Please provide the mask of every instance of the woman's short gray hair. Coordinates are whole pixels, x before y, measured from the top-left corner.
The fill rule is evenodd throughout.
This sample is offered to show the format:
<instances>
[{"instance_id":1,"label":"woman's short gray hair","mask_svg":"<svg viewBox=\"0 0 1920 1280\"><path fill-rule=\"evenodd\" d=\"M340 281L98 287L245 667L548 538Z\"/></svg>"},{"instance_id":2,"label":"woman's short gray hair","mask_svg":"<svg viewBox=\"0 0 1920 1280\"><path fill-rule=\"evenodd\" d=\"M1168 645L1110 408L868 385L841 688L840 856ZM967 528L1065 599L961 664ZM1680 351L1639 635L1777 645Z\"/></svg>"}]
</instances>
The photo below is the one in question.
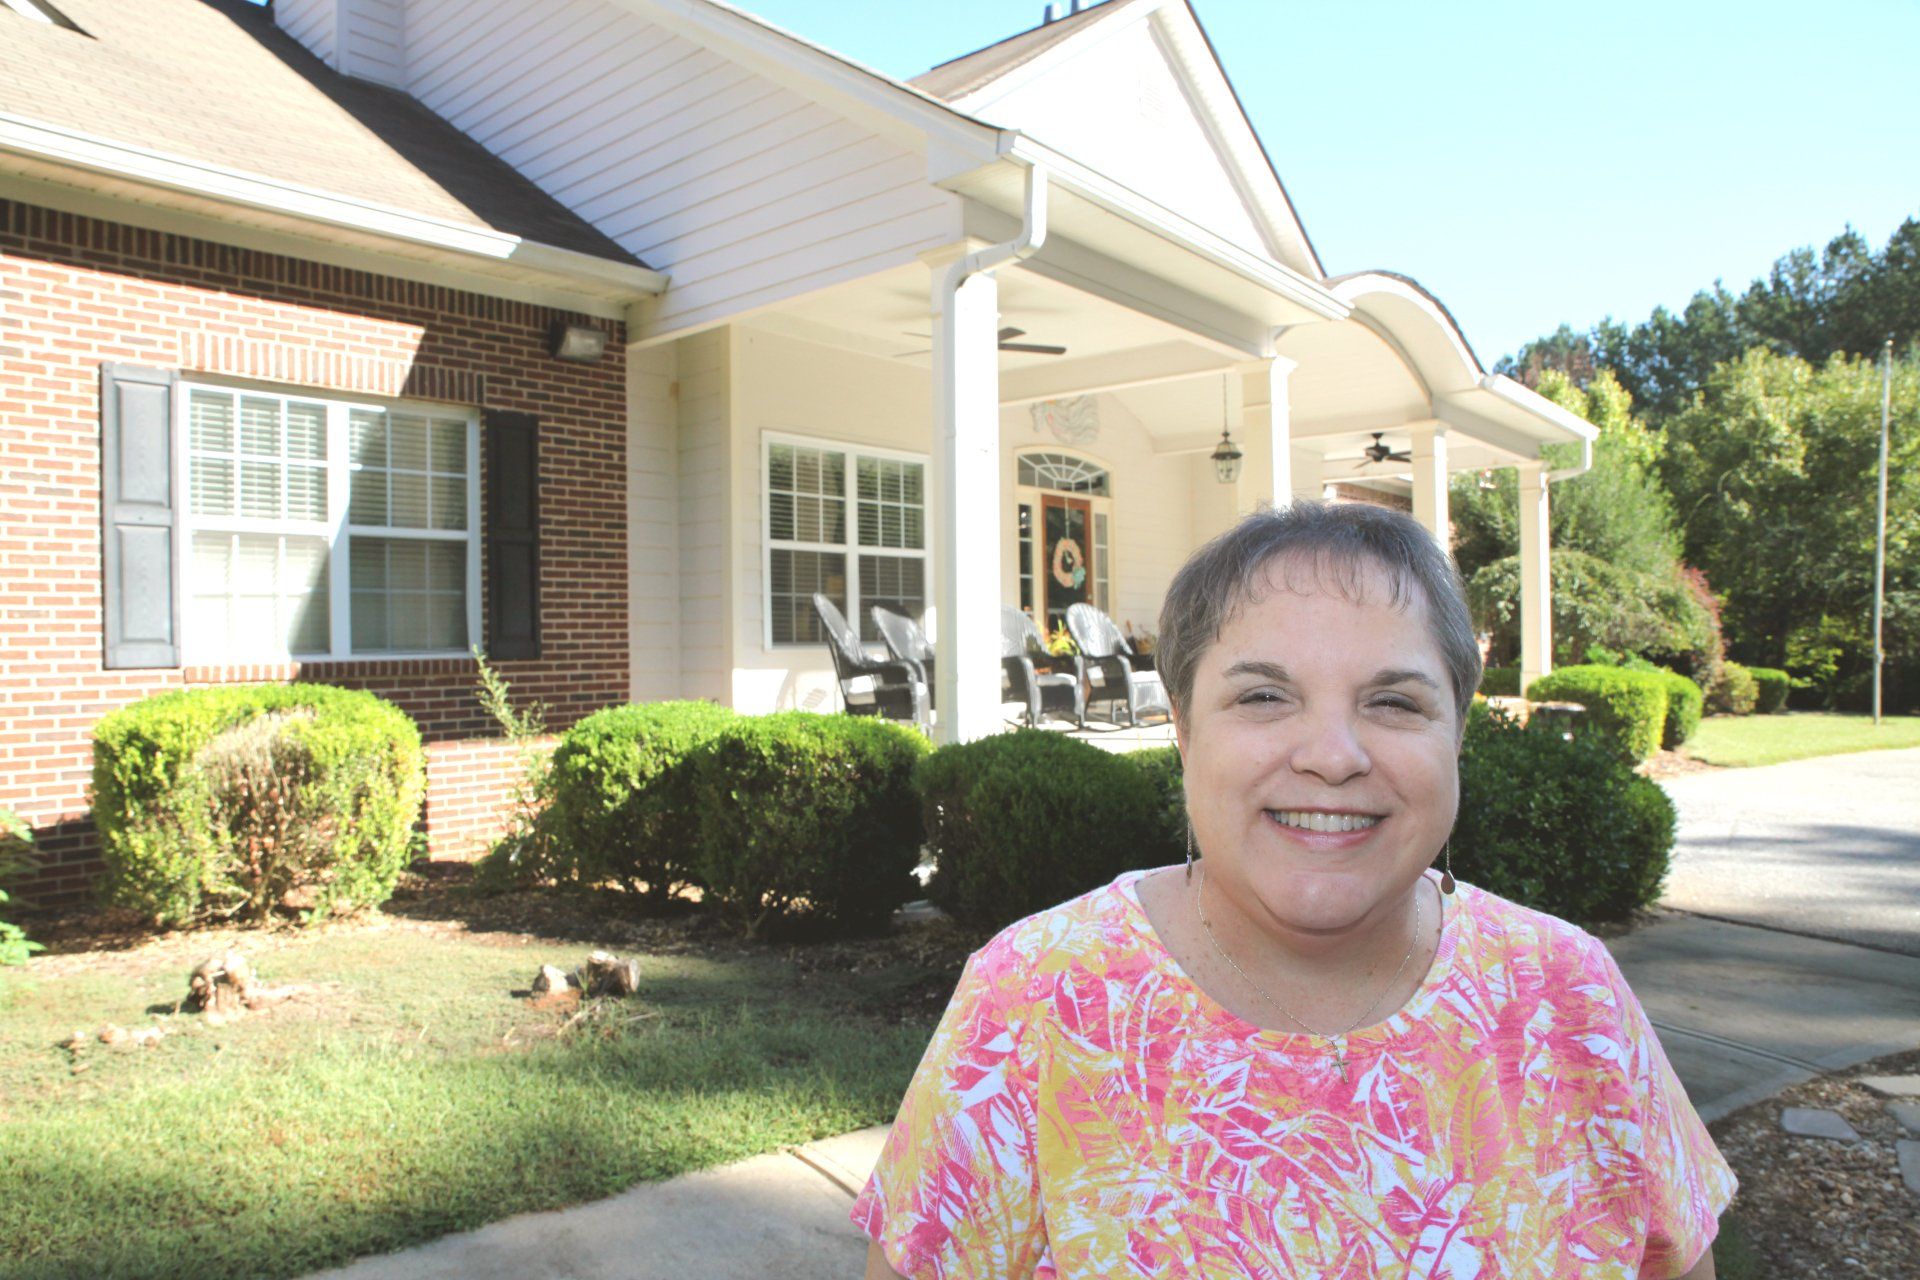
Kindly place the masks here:
<instances>
[{"instance_id":1,"label":"woman's short gray hair","mask_svg":"<svg viewBox=\"0 0 1920 1280\"><path fill-rule=\"evenodd\" d=\"M1267 567L1277 561L1288 565L1288 585L1293 587L1295 566L1307 577L1303 589L1321 586L1355 596L1365 569L1378 565L1390 580L1393 607L1404 608L1417 592L1427 605L1428 624L1448 670L1461 727L1481 677L1481 661L1460 575L1429 532L1404 512L1364 504L1297 501L1282 509L1261 508L1195 552L1175 576L1161 610L1155 662L1175 709L1184 712L1193 690L1199 662L1240 608L1257 598L1265 587Z\"/></svg>"}]
</instances>

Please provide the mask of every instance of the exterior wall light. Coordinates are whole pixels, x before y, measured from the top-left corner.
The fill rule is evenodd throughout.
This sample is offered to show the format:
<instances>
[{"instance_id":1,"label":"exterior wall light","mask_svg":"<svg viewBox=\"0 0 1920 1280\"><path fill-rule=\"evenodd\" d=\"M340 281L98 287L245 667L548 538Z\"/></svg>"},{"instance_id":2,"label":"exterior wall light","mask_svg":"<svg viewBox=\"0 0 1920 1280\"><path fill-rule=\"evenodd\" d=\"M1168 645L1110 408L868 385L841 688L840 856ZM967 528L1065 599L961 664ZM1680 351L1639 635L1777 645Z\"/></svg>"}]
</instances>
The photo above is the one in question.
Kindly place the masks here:
<instances>
[{"instance_id":1,"label":"exterior wall light","mask_svg":"<svg viewBox=\"0 0 1920 1280\"><path fill-rule=\"evenodd\" d=\"M608 341L608 334L600 328L555 321L549 330L548 341L549 354L559 360L586 363L598 362L604 354Z\"/></svg>"},{"instance_id":2,"label":"exterior wall light","mask_svg":"<svg viewBox=\"0 0 1920 1280\"><path fill-rule=\"evenodd\" d=\"M1222 383L1222 438L1211 454L1218 482L1226 486L1235 483L1240 475L1244 454L1230 439L1228 422L1227 383L1223 376Z\"/></svg>"}]
</instances>

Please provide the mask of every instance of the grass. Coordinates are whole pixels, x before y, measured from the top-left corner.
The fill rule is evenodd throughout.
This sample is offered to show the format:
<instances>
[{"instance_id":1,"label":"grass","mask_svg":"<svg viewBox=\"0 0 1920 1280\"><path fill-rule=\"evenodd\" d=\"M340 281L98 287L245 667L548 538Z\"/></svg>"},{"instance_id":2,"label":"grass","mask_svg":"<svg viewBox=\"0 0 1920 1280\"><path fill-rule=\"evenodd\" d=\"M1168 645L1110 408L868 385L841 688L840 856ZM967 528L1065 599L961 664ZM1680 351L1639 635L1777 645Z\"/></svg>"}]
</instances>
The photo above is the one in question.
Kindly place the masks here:
<instances>
[{"instance_id":1,"label":"grass","mask_svg":"<svg viewBox=\"0 0 1920 1280\"><path fill-rule=\"evenodd\" d=\"M1874 750L1920 746L1920 715L1886 716L1877 728L1869 715L1826 712L1791 712L1786 714L1706 717L1682 749L1685 755L1722 767L1753 767L1812 757Z\"/></svg>"},{"instance_id":2,"label":"grass","mask_svg":"<svg viewBox=\"0 0 1920 1280\"><path fill-rule=\"evenodd\" d=\"M889 1120L932 1028L932 1014L898 1017L901 991L952 980L905 959L808 971L767 950L704 947L706 954L642 955L643 988L636 998L541 1012L520 996L540 963L577 964L592 947L393 921L247 945L265 981L315 985L313 995L221 1027L166 1011L184 992L186 971L210 946L42 958L0 976L0 1215L0 1277L192 1275L290 1277L524 1212L595 1199L634 1184ZM156 1048L59 1047L69 1034L110 1024L169 1027Z\"/></svg>"}]
</instances>

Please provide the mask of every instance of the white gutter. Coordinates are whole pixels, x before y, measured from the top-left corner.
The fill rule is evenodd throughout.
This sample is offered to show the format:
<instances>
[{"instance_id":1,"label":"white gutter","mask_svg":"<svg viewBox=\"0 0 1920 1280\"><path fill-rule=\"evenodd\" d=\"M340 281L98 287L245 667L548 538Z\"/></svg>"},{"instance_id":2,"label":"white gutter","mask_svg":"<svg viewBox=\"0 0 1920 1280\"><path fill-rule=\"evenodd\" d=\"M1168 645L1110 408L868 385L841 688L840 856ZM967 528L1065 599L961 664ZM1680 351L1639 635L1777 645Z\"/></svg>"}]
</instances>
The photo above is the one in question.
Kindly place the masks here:
<instances>
[{"instance_id":1,"label":"white gutter","mask_svg":"<svg viewBox=\"0 0 1920 1280\"><path fill-rule=\"evenodd\" d=\"M1161 205L1017 131L1007 131L1000 145L1001 157L1029 167L1046 168L1053 183L1199 257L1324 318L1345 320L1351 313L1351 306L1322 284L1290 268L1249 251Z\"/></svg>"},{"instance_id":2,"label":"white gutter","mask_svg":"<svg viewBox=\"0 0 1920 1280\"><path fill-rule=\"evenodd\" d=\"M1578 465L1547 472L1545 478L1551 483L1582 475L1592 468L1594 443L1599 430L1590 423L1519 383L1503 375L1493 374L1481 377L1480 387L1503 401L1564 429L1577 437L1581 444L1582 458Z\"/></svg>"},{"instance_id":3,"label":"white gutter","mask_svg":"<svg viewBox=\"0 0 1920 1280\"><path fill-rule=\"evenodd\" d=\"M151 187L155 187L414 246L501 263L595 287L596 292L621 291L637 297L658 295L666 288L667 276L653 270L480 227L433 217L163 153L0 112L0 154L8 153Z\"/></svg>"}]
</instances>

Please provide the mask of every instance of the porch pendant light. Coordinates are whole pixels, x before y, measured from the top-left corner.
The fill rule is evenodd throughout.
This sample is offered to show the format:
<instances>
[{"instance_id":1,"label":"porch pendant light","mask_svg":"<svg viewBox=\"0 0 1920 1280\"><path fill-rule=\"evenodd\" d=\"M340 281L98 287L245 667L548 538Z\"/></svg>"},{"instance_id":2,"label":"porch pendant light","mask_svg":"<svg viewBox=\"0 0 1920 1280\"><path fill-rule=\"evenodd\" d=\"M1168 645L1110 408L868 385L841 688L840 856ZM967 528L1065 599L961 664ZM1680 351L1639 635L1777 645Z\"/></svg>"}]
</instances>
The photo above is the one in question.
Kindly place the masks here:
<instances>
[{"instance_id":1,"label":"porch pendant light","mask_svg":"<svg viewBox=\"0 0 1920 1280\"><path fill-rule=\"evenodd\" d=\"M1218 482L1222 484L1232 484L1237 480L1241 470L1243 457L1242 451L1231 441L1227 419L1227 383L1223 376L1222 385L1222 438L1211 454Z\"/></svg>"}]
</instances>

